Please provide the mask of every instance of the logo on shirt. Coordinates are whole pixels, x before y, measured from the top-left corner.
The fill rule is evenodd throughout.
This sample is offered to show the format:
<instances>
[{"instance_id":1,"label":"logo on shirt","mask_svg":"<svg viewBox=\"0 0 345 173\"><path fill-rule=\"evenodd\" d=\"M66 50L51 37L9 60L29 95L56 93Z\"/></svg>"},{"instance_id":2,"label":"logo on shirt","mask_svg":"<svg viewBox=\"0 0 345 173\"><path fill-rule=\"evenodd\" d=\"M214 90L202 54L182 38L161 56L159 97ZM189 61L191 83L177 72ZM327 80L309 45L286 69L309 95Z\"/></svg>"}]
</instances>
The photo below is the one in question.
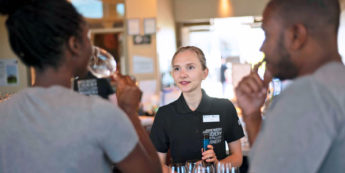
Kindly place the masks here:
<instances>
[{"instance_id":1,"label":"logo on shirt","mask_svg":"<svg viewBox=\"0 0 345 173\"><path fill-rule=\"evenodd\" d=\"M221 142L222 140L222 128L214 128L212 129L207 129L203 131L203 135L205 133L209 134L210 144L217 144Z\"/></svg>"}]
</instances>

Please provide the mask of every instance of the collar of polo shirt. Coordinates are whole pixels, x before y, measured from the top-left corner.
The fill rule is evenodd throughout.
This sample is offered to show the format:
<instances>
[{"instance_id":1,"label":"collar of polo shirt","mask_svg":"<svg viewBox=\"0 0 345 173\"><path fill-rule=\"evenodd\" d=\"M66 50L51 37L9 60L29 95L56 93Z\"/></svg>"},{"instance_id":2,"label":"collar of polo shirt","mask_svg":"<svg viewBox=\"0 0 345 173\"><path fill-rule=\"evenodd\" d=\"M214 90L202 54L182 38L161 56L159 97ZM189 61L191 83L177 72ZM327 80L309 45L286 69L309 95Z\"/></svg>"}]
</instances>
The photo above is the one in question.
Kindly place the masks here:
<instances>
[{"instance_id":1,"label":"collar of polo shirt","mask_svg":"<svg viewBox=\"0 0 345 173\"><path fill-rule=\"evenodd\" d=\"M199 113L209 112L209 109L210 111L212 104L211 105L212 101L211 103L212 98L208 96L204 90L202 88L202 97L201 101L199 105L195 111L192 111L188 106L184 98L182 92L181 94L176 103L178 103L175 105L176 107L177 112L183 114L195 112L201 112Z\"/></svg>"}]
</instances>

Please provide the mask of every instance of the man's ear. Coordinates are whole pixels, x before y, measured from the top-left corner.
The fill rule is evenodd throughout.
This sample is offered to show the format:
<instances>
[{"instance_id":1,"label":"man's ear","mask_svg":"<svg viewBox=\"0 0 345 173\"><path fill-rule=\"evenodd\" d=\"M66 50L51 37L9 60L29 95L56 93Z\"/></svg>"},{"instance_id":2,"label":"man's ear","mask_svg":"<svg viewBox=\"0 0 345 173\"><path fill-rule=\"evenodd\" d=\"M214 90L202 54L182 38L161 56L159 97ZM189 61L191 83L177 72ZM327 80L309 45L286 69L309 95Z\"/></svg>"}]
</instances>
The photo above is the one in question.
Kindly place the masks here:
<instances>
[{"instance_id":1,"label":"man's ear","mask_svg":"<svg viewBox=\"0 0 345 173\"><path fill-rule=\"evenodd\" d=\"M69 51L70 51L72 55L77 55L79 54L80 44L78 40L75 36L72 36L68 39L68 43L67 47Z\"/></svg>"},{"instance_id":2,"label":"man's ear","mask_svg":"<svg viewBox=\"0 0 345 173\"><path fill-rule=\"evenodd\" d=\"M302 24L294 24L287 30L285 39L286 43L288 49L293 50L297 50L302 48L305 44L307 40L307 28Z\"/></svg>"}]
</instances>

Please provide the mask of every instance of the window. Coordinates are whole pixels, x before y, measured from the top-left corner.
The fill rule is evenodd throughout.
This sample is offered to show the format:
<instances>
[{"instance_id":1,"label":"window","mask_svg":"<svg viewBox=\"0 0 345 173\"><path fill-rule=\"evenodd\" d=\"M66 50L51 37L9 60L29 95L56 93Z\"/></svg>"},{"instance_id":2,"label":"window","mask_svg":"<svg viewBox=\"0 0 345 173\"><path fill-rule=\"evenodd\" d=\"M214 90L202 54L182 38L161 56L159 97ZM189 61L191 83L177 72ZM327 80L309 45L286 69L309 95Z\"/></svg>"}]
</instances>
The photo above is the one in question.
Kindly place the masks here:
<instances>
[{"instance_id":1,"label":"window","mask_svg":"<svg viewBox=\"0 0 345 173\"><path fill-rule=\"evenodd\" d=\"M101 1L97 0L71 0L71 2L75 7L79 13L80 13L86 18L102 18L103 16L103 5Z\"/></svg>"}]
</instances>

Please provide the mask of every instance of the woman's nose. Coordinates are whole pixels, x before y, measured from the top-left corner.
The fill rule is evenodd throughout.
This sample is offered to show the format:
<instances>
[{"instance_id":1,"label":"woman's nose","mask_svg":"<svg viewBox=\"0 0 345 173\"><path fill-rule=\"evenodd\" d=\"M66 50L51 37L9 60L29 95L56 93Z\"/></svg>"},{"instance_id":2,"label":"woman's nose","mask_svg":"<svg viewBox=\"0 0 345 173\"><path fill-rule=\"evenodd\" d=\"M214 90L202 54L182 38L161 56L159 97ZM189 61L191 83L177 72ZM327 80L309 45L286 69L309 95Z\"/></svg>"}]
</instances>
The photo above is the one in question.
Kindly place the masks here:
<instances>
[{"instance_id":1,"label":"woman's nose","mask_svg":"<svg viewBox=\"0 0 345 173\"><path fill-rule=\"evenodd\" d=\"M185 69L181 69L180 76L180 77L184 78L188 76L188 75Z\"/></svg>"}]
</instances>

